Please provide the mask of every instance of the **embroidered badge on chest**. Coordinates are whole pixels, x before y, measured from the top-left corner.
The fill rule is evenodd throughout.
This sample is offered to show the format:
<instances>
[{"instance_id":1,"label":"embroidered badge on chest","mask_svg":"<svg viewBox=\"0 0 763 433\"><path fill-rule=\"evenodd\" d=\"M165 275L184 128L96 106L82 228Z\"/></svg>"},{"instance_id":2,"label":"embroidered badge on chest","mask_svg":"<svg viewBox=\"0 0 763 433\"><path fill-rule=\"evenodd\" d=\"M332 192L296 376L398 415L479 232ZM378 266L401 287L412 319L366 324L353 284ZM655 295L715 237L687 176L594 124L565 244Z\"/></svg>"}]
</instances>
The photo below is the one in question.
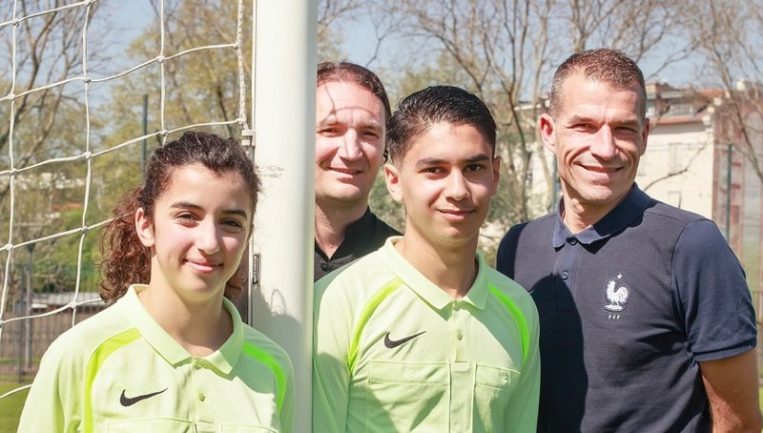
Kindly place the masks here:
<instances>
[{"instance_id":1,"label":"embroidered badge on chest","mask_svg":"<svg viewBox=\"0 0 763 433\"><path fill-rule=\"evenodd\" d=\"M613 320L619 320L623 311L625 310L630 296L630 291L626 286L622 279L622 274L618 274L616 279L611 280L607 283L605 291L605 296L607 303L603 308L604 310L608 312L608 319Z\"/></svg>"}]
</instances>

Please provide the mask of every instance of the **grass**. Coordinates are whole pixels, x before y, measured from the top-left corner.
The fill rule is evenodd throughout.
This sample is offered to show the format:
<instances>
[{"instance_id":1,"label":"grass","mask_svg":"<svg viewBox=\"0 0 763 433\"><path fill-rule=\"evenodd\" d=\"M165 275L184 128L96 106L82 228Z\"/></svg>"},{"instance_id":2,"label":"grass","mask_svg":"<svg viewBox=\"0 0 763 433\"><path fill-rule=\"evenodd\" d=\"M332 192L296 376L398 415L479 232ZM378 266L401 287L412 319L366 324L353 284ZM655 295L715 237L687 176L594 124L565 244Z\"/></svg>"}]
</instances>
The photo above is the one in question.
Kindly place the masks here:
<instances>
[{"instance_id":1,"label":"grass","mask_svg":"<svg viewBox=\"0 0 763 433\"><path fill-rule=\"evenodd\" d=\"M0 432L15 432L18 427L19 418L29 390L25 390L7 397L0 399ZM11 383L0 383L0 395L5 393L22 385Z\"/></svg>"}]
</instances>

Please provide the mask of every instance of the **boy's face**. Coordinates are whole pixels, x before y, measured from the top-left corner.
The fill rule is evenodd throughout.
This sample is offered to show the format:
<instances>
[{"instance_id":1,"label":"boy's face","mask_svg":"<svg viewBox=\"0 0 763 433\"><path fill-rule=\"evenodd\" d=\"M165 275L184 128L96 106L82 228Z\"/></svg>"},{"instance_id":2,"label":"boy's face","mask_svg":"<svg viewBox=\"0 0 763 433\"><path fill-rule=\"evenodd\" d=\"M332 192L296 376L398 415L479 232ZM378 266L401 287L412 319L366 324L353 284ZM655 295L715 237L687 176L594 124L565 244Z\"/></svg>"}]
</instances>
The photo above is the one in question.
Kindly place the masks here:
<instances>
[{"instance_id":1,"label":"boy's face","mask_svg":"<svg viewBox=\"0 0 763 433\"><path fill-rule=\"evenodd\" d=\"M394 199L403 203L406 211L406 238L412 236L436 246L459 246L473 241L475 248L480 227L487 216L490 200L495 193L499 177L499 159L493 157L493 148L478 130L470 125L458 125L442 122L430 126L423 134L414 138L407 152L396 165L387 164L384 169L387 186Z\"/></svg>"}]
</instances>

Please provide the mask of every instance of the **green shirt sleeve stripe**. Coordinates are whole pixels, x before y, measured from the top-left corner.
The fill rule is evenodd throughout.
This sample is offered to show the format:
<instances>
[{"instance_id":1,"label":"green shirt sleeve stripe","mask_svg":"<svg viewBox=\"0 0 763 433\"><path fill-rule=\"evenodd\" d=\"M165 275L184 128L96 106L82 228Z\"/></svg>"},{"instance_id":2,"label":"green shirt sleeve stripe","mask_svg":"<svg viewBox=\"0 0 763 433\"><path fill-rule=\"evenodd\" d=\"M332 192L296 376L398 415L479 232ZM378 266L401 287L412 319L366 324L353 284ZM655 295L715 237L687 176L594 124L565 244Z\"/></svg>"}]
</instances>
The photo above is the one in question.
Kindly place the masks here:
<instances>
[{"instance_id":1,"label":"green shirt sleeve stripe","mask_svg":"<svg viewBox=\"0 0 763 433\"><path fill-rule=\"evenodd\" d=\"M88 362L85 374L83 410L83 433L93 433L93 419L91 395L94 380L103 363L118 349L127 345L139 338L141 334L135 327L114 336L100 344L92 354Z\"/></svg>"},{"instance_id":2,"label":"green shirt sleeve stripe","mask_svg":"<svg viewBox=\"0 0 763 433\"><path fill-rule=\"evenodd\" d=\"M269 368L273 373L275 377L278 389L277 390L276 402L279 415L282 409L285 398L286 388L286 375L283 368L271 354L260 348L248 342L244 342L243 349L244 353L260 362Z\"/></svg>"},{"instance_id":3,"label":"green shirt sleeve stripe","mask_svg":"<svg viewBox=\"0 0 763 433\"><path fill-rule=\"evenodd\" d=\"M358 317L358 321L356 326L353 330L352 339L350 343L347 364L350 372L354 371L355 363L356 363L359 350L361 336L365 326L381 302L402 285L402 280L396 277L379 289L370 299L363 309Z\"/></svg>"},{"instance_id":4,"label":"green shirt sleeve stripe","mask_svg":"<svg viewBox=\"0 0 763 433\"><path fill-rule=\"evenodd\" d=\"M526 319L523 313L511 299L511 298L491 284L489 290L507 309L516 322L521 335L521 342L523 363L527 361L527 357L529 353L530 338L529 331Z\"/></svg>"}]
</instances>

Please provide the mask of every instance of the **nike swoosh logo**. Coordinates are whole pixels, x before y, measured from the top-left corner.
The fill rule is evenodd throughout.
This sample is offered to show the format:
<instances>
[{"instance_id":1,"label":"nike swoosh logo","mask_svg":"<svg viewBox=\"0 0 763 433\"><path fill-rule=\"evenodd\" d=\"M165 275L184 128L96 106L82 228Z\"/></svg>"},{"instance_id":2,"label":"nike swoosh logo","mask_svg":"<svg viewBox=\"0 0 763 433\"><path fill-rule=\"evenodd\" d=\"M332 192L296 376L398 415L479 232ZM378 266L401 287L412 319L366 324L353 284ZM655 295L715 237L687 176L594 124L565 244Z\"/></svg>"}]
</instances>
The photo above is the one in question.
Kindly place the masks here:
<instances>
[{"instance_id":1,"label":"nike swoosh logo","mask_svg":"<svg viewBox=\"0 0 763 433\"><path fill-rule=\"evenodd\" d=\"M391 340L389 332L385 333L384 342L385 347L392 349L401 345L425 333L426 331L421 332L398 340Z\"/></svg>"},{"instance_id":2,"label":"nike swoosh logo","mask_svg":"<svg viewBox=\"0 0 763 433\"><path fill-rule=\"evenodd\" d=\"M163 390L133 397L126 397L124 388L120 396L120 404L125 407L131 406L138 402L155 396L165 392L167 388L163 389Z\"/></svg>"}]
</instances>

